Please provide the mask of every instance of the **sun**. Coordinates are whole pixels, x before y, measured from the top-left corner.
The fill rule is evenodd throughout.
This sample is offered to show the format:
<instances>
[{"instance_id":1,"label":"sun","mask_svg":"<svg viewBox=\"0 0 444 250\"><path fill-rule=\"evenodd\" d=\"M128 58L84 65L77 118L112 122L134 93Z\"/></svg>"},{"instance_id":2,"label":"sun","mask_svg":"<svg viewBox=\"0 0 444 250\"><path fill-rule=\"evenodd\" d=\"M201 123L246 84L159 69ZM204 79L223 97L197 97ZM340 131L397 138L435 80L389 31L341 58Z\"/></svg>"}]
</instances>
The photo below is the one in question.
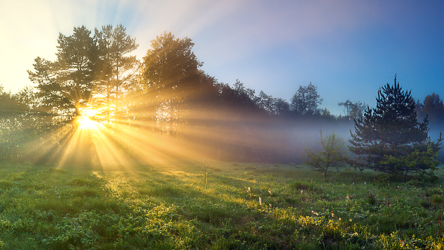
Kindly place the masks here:
<instances>
[{"instance_id":1,"label":"sun","mask_svg":"<svg viewBox=\"0 0 444 250\"><path fill-rule=\"evenodd\" d=\"M98 125L96 121L91 120L88 116L81 116L78 121L79 125L81 129L88 129L86 130L94 129Z\"/></svg>"},{"instance_id":2,"label":"sun","mask_svg":"<svg viewBox=\"0 0 444 250\"><path fill-rule=\"evenodd\" d=\"M96 129L99 124L99 123L91 119L95 114L96 112L95 110L87 109L83 110L81 110L82 114L81 116L77 118L77 122L79 126L80 129L90 130L92 129Z\"/></svg>"}]
</instances>

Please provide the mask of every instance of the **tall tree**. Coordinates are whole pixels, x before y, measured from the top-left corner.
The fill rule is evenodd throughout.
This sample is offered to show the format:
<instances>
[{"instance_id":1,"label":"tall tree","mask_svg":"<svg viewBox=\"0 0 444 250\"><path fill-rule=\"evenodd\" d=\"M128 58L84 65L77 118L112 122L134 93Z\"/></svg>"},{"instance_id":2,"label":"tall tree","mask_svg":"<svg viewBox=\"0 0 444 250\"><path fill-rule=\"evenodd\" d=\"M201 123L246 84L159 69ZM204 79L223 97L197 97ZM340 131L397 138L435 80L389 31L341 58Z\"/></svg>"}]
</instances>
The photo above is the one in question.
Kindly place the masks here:
<instances>
[{"instance_id":1,"label":"tall tree","mask_svg":"<svg viewBox=\"0 0 444 250\"><path fill-rule=\"evenodd\" d=\"M428 121L426 117L422 123L417 121L417 115L415 109L415 104L410 91L403 91L396 81L396 74L393 86L388 84L379 89L377 99L377 107L373 109L368 108L365 112L363 119L355 120L355 133L351 132L350 151L361 157L363 161L354 163L364 167L369 168L379 171L393 174L414 172L423 173L428 170L434 170L437 164L436 159L441 143L441 139L437 142L431 142L428 136Z\"/></svg>"},{"instance_id":2,"label":"tall tree","mask_svg":"<svg viewBox=\"0 0 444 250\"><path fill-rule=\"evenodd\" d=\"M167 125L165 127L170 132L175 132L178 123L182 117L182 112L186 107L186 101L193 98L196 93L195 91L199 86L200 68L203 64L197 58L192 50L194 44L191 39L186 37L182 39L176 38L170 33L165 32L155 39L151 41L151 49L148 50L146 55L143 59L143 81L150 99L151 105L156 108L152 114L152 118Z\"/></svg>"},{"instance_id":3,"label":"tall tree","mask_svg":"<svg viewBox=\"0 0 444 250\"><path fill-rule=\"evenodd\" d=\"M444 107L443 103L438 94L432 93L434 94L428 95L426 96L424 100L422 108L422 112L429 116L430 121L444 121Z\"/></svg>"},{"instance_id":4,"label":"tall tree","mask_svg":"<svg viewBox=\"0 0 444 250\"><path fill-rule=\"evenodd\" d=\"M7 118L18 114L22 114L28 111L28 107L18 100L17 96L13 95L9 92L4 91L4 87L0 84L0 118Z\"/></svg>"},{"instance_id":5,"label":"tall tree","mask_svg":"<svg viewBox=\"0 0 444 250\"><path fill-rule=\"evenodd\" d=\"M106 107L107 119L109 122L110 116L110 107L113 99L117 100L124 87L129 85L136 75L138 62L135 56L127 55L139 47L134 38L131 38L126 32L126 28L121 25L116 26L114 29L112 25L102 26L102 30L95 29L95 37L97 44L100 61L96 68L99 73L99 77L100 87L97 92L103 94Z\"/></svg>"},{"instance_id":6,"label":"tall tree","mask_svg":"<svg viewBox=\"0 0 444 250\"><path fill-rule=\"evenodd\" d=\"M317 114L321 111L318 110L318 105L322 104L323 99L321 98L317 91L317 87L311 83L307 86L300 86L298 90L294 95L291 100L290 108L296 113L304 115L312 115Z\"/></svg>"},{"instance_id":7,"label":"tall tree","mask_svg":"<svg viewBox=\"0 0 444 250\"><path fill-rule=\"evenodd\" d=\"M290 112L290 104L285 100L281 98L277 98L274 103L276 114L280 115L284 115L284 116L289 114Z\"/></svg>"},{"instance_id":8,"label":"tall tree","mask_svg":"<svg viewBox=\"0 0 444 250\"><path fill-rule=\"evenodd\" d=\"M344 101L346 102L342 102L338 103L339 106L343 106L345 108L346 116L350 117L352 119L357 119L362 118L363 115L365 111L367 105L365 105L365 103L358 102L354 103L349 100Z\"/></svg>"},{"instance_id":9,"label":"tall tree","mask_svg":"<svg viewBox=\"0 0 444 250\"><path fill-rule=\"evenodd\" d=\"M28 71L29 77L31 81L37 84L37 94L43 105L56 114L61 115L67 115L68 117L81 115L81 111L88 103L95 85L94 67L97 62L97 48L91 35L91 32L83 26L75 28L71 36L59 35L56 57L57 61L53 62L37 57L33 66L35 71Z\"/></svg>"},{"instance_id":10,"label":"tall tree","mask_svg":"<svg viewBox=\"0 0 444 250\"><path fill-rule=\"evenodd\" d=\"M28 153L23 146L29 143L31 137L34 131L29 128L34 126L39 123L38 117L29 117L29 113L30 107L24 102L22 100L18 94L15 95L5 91L2 85L0 85L0 159L5 160L24 160L24 155Z\"/></svg>"}]
</instances>

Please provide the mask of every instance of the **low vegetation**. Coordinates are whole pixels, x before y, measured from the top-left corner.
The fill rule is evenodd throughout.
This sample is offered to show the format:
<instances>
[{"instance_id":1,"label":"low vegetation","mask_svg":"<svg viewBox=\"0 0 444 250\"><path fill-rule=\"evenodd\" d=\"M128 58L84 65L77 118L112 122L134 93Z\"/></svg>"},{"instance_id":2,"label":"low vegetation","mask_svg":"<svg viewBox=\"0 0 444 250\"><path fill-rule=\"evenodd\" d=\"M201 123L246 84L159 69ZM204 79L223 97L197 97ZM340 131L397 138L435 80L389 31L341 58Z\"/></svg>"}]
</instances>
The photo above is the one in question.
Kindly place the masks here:
<instances>
[{"instance_id":1,"label":"low vegetation","mask_svg":"<svg viewBox=\"0 0 444 250\"><path fill-rule=\"evenodd\" d=\"M105 169L59 169L29 165L0 165L0 249L443 249L444 221L444 194L442 178L434 183L411 179L403 180L389 179L387 174L380 174L367 170L362 172L351 169L330 173L327 182L322 174L300 165L277 165L209 162L206 166L202 164L169 167L139 166L129 170ZM440 167L436 173L441 178L444 172Z\"/></svg>"}]
</instances>

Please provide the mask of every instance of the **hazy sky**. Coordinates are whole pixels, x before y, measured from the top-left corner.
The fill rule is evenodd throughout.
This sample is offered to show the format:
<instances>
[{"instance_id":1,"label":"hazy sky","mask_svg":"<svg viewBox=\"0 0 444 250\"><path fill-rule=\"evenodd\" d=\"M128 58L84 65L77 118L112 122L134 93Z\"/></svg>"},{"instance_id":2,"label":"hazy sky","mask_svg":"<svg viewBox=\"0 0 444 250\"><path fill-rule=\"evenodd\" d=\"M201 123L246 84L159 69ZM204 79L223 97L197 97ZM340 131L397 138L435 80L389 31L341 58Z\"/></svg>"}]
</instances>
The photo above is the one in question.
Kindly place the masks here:
<instances>
[{"instance_id":1,"label":"hazy sky","mask_svg":"<svg viewBox=\"0 0 444 250\"><path fill-rule=\"evenodd\" d=\"M123 24L139 45L136 54L140 60L149 48L151 40L164 31L172 32L176 37L182 38L186 36L195 42L194 51L199 60L204 62L203 70L215 77L221 82L233 84L237 78L248 87L289 101L300 85L307 85L311 82L318 87L318 92L324 100L322 105L338 115L343 109L336 104L346 100L366 102L374 107L378 88L387 83L392 83L395 72L402 87L412 91L414 98L423 100L426 95L437 92L444 99L444 1L390 0L348 0L302 0L298 1L232 0L217 1L203 0L119 0L74 0L70 1L54 0L0 0L0 84L13 92L32 84L28 79L27 70L31 70L34 59L38 56L54 61L58 34L71 35L74 27L83 25L92 30L108 24Z\"/></svg>"}]
</instances>

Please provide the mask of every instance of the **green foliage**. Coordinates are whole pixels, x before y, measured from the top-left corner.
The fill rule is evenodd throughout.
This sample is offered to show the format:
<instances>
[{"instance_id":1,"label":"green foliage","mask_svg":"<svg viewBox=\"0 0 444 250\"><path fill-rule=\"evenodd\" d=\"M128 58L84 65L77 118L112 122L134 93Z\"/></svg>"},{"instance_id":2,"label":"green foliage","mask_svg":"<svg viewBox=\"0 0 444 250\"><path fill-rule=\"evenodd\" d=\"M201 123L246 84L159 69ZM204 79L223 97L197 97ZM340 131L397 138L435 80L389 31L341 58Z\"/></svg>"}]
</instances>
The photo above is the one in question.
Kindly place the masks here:
<instances>
[{"instance_id":1,"label":"green foliage","mask_svg":"<svg viewBox=\"0 0 444 250\"><path fill-rule=\"evenodd\" d=\"M440 163L437 159L438 152L432 149L432 146L429 145L426 151L421 151L418 149L414 149L416 151L410 152L402 157L396 157L392 155L387 156L385 160L381 161L380 164L388 167L382 167L388 169L392 168L394 174L404 171L406 176L410 172L415 172L420 175L427 175L434 176L434 172L437 168ZM425 170L429 170L428 172Z\"/></svg>"},{"instance_id":2,"label":"green foliage","mask_svg":"<svg viewBox=\"0 0 444 250\"><path fill-rule=\"evenodd\" d=\"M333 164L337 164L345 161L345 158L341 154L341 149L345 143L335 133L328 135L324 138L322 135L322 131L320 131L320 137L321 141L319 143L324 151L318 151L320 152L313 151L309 148L305 148L306 154L305 164L310 165L315 171L319 171L324 173L324 177L327 178L327 172L329 168L333 166Z\"/></svg>"},{"instance_id":3,"label":"green foliage","mask_svg":"<svg viewBox=\"0 0 444 250\"><path fill-rule=\"evenodd\" d=\"M403 91L397 82L395 75L394 86L387 84L378 91L377 103L377 107L373 109L368 108L365 112L363 119L355 120L355 133L351 133L351 137L349 150L360 157L353 164L361 168L369 168L378 171L388 173L395 175L404 173L406 177L408 173L417 173L421 175L428 174L432 174L439 162L437 160L437 154L441 147L441 138L436 142L432 142L428 136L428 121L426 117L422 123L417 122L417 117L414 100L411 96L411 92Z\"/></svg>"}]
</instances>

